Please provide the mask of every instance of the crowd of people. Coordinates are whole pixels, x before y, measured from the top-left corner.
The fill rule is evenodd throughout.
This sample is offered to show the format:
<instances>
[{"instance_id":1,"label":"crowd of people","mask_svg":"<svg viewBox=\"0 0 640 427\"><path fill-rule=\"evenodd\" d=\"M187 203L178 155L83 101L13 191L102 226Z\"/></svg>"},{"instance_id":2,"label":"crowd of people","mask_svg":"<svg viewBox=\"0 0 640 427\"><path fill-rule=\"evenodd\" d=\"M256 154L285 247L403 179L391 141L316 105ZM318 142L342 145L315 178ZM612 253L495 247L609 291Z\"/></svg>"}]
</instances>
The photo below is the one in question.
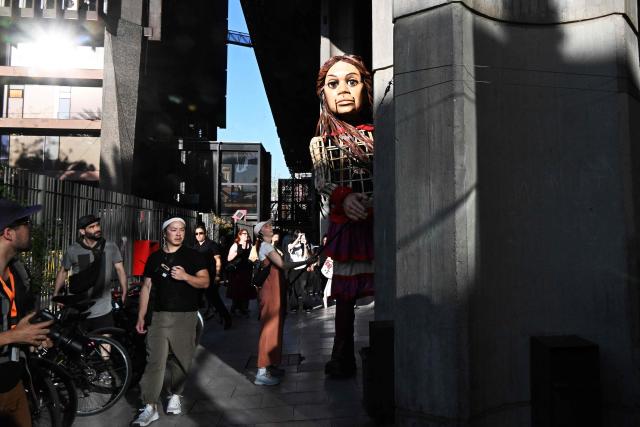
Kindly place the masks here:
<instances>
[{"instance_id":1,"label":"crowd of people","mask_svg":"<svg viewBox=\"0 0 640 427\"><path fill-rule=\"evenodd\" d=\"M158 403L168 368L169 374L167 413L181 414L181 395L195 353L197 313L206 299L207 319L218 313L226 329L231 328L233 316L250 317L250 300L258 299L260 326L255 384L262 386L277 385L284 372L280 368L285 313L311 312L316 307L326 307L329 295L336 300L335 335L331 359L325 366L325 373L331 377L348 377L355 374L354 335L354 308L357 297L373 295L372 186L373 127L369 125L372 105L372 77L357 55L333 56L320 68L316 89L321 106L316 135L310 143L316 187L330 207L328 232L320 245L312 245L305 233L297 229L291 235L281 236L269 220L258 222L252 229L240 228L228 250L210 239L203 223L189 231L184 218L172 217L163 222L161 248L149 256L145 266L135 329L146 336L147 363L140 385L143 408L133 425L145 426L159 419ZM21 345L52 346L47 336L51 322L32 323L25 282L12 263L16 256L30 247L30 217L40 206L25 207L0 198L0 298L3 322L0 334L0 425L31 426L30 413L21 379ZM81 294L94 303L84 324L87 331L114 325L111 313L111 276L117 279L124 305L128 286L121 253L117 246L103 238L98 216L86 215L77 220L77 240L65 252L55 282L54 295L61 293ZM228 277L226 295L231 302L229 311L219 295L223 276ZM257 270L267 273L259 284L254 274ZM189 232L194 232L194 246L186 246Z\"/></svg>"}]
</instances>

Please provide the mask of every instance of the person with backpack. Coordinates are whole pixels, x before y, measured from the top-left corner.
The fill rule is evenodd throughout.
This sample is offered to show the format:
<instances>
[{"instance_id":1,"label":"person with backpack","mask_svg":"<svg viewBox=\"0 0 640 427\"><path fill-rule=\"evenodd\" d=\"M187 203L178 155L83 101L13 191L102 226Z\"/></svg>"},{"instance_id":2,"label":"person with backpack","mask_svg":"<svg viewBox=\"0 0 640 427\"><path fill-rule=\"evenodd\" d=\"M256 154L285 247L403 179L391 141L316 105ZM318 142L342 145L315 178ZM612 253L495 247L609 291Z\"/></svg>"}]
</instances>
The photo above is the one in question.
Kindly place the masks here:
<instances>
[{"instance_id":1,"label":"person with backpack","mask_svg":"<svg viewBox=\"0 0 640 427\"><path fill-rule=\"evenodd\" d=\"M79 234L76 242L69 246L62 259L62 267L57 273L53 296L59 295L68 277L69 277L69 294L85 294L87 298L95 302L89 309L89 316L83 323L84 330L91 331L106 327L113 327L111 284L114 270L122 292L122 304L124 305L128 287L126 274L121 253L117 245L113 242L105 240L102 235L99 217L89 214L79 218L77 224ZM72 276L68 276L71 270Z\"/></svg>"},{"instance_id":2,"label":"person with backpack","mask_svg":"<svg viewBox=\"0 0 640 427\"><path fill-rule=\"evenodd\" d=\"M277 366L281 363L284 310L282 291L284 284L283 272L300 266L304 266L313 263L318 258L310 258L304 261L296 262L285 262L273 245L274 232L270 220L258 222L254 227L254 236L258 237L256 244L258 256L258 260L267 273L262 277L256 277L262 274L254 270L253 284L260 290L260 315L261 327L258 348L257 373L253 384L269 386L278 384L281 380L277 377L285 373Z\"/></svg>"}]
</instances>

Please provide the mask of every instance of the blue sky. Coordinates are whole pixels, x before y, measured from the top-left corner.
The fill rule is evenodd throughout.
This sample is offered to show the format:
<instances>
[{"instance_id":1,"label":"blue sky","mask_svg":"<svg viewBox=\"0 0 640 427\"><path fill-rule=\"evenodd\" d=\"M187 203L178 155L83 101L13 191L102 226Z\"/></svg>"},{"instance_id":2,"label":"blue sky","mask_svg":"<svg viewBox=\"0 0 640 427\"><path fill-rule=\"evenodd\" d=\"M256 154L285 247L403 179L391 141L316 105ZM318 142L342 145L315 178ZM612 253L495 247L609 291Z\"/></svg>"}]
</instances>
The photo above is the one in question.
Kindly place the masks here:
<instances>
[{"instance_id":1,"label":"blue sky","mask_svg":"<svg viewBox=\"0 0 640 427\"><path fill-rule=\"evenodd\" d=\"M226 129L218 128L218 140L238 142L245 141L262 143L272 156L272 178L286 178L290 177L284 158L268 101L265 92L262 80L253 49L234 45L228 45L227 86L227 108ZM228 26L229 30L248 32L239 0L229 0Z\"/></svg>"}]
</instances>

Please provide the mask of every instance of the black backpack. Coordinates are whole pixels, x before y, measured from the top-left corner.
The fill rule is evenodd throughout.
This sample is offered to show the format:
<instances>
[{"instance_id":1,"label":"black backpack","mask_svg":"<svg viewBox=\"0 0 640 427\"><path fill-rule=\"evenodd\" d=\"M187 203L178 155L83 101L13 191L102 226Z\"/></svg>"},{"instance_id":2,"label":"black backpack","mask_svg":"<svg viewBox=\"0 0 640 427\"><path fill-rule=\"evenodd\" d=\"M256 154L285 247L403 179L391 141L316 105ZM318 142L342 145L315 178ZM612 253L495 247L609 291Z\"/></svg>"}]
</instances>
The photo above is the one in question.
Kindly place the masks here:
<instances>
[{"instance_id":1,"label":"black backpack","mask_svg":"<svg viewBox=\"0 0 640 427\"><path fill-rule=\"evenodd\" d=\"M272 263L269 261L266 265L258 260L252 263L252 271L250 283L253 286L259 291L268 277L270 273Z\"/></svg>"},{"instance_id":2,"label":"black backpack","mask_svg":"<svg viewBox=\"0 0 640 427\"><path fill-rule=\"evenodd\" d=\"M85 268L74 274L69 277L69 291L74 294L77 294L85 292L94 287L100 277L102 268L102 258L106 241L102 238L92 249L86 246L81 242L79 242L83 247L93 251L94 261Z\"/></svg>"}]
</instances>

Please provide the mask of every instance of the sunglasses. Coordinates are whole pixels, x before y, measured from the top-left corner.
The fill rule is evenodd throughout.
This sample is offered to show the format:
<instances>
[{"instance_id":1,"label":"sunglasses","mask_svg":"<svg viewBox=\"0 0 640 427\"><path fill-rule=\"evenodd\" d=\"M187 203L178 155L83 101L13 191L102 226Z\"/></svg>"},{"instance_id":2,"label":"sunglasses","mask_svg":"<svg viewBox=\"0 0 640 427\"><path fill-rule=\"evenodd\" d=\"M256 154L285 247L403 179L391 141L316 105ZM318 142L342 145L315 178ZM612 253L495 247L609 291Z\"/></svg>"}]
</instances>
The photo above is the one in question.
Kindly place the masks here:
<instances>
[{"instance_id":1,"label":"sunglasses","mask_svg":"<svg viewBox=\"0 0 640 427\"><path fill-rule=\"evenodd\" d=\"M195 232L195 235L203 235L206 233L202 232Z\"/></svg>"}]
</instances>

